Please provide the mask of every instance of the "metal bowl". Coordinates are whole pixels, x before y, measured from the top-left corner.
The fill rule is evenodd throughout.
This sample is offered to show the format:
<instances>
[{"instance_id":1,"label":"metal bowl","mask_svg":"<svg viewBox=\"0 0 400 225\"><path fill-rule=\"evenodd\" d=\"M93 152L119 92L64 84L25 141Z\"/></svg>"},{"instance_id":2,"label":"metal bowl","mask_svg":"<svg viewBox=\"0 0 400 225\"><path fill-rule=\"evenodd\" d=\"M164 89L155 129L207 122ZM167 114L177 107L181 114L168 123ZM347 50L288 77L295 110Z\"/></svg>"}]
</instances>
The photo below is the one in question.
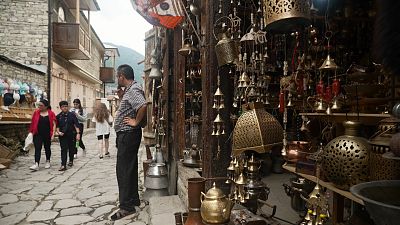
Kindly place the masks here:
<instances>
[{"instance_id":1,"label":"metal bowl","mask_svg":"<svg viewBox=\"0 0 400 225\"><path fill-rule=\"evenodd\" d=\"M367 210L374 221L378 225L398 225L400 220L400 180L382 180L380 181L376 181L363 183L355 185L350 188L351 193L364 201Z\"/></svg>"}]
</instances>

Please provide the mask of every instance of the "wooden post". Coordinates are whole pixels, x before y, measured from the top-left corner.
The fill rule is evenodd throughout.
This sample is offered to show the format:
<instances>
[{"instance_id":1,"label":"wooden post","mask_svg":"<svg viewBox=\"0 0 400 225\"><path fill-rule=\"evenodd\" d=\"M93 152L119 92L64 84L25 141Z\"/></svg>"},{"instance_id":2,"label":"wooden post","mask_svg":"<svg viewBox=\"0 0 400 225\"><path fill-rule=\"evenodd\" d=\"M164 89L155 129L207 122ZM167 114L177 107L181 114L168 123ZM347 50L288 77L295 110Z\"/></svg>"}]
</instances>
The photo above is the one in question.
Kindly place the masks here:
<instances>
[{"instance_id":1,"label":"wooden post","mask_svg":"<svg viewBox=\"0 0 400 225\"><path fill-rule=\"evenodd\" d=\"M80 22L80 0L76 0L76 23L79 24Z\"/></svg>"},{"instance_id":2,"label":"wooden post","mask_svg":"<svg viewBox=\"0 0 400 225\"><path fill-rule=\"evenodd\" d=\"M217 41L212 34L214 28L215 16L221 16L217 14L219 1L206 0L202 2L201 33L203 38L202 59L202 96L202 121L203 165L203 176L207 177L226 176L226 169L229 163L230 150L230 141L227 141L231 131L229 116L231 102L229 99L232 94L232 89L230 88L228 76L226 68L221 69L218 66L215 52L215 48ZM219 69L220 69L221 89L224 93L224 101L227 107L223 110L219 112L225 123L225 135L218 137L210 135L212 132L213 122L217 114L216 110L212 108L213 104L214 96L217 86L217 80ZM219 159L216 158L218 149L218 138L221 150Z\"/></svg>"}]
</instances>

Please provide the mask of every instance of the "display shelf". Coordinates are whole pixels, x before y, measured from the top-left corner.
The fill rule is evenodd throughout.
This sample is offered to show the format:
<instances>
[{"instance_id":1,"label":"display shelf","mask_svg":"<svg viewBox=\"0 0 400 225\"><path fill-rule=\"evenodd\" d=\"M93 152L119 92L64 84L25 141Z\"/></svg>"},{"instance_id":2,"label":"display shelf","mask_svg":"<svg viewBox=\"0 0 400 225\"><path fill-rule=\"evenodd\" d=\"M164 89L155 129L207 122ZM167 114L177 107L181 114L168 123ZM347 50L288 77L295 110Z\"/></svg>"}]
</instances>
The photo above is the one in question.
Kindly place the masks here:
<instances>
[{"instance_id":1,"label":"display shelf","mask_svg":"<svg viewBox=\"0 0 400 225\"><path fill-rule=\"evenodd\" d=\"M324 182L326 181L319 180L319 184L323 187L324 187L342 196L358 203L362 205L364 205L363 201L359 198L358 198L354 195L351 192L342 190L335 187L333 183L329 182ZM295 167L287 164L286 164L282 166L284 167L283 168L304 178L308 180L312 181L316 183L317 182L317 178L314 176L306 174L296 172L295 169Z\"/></svg>"},{"instance_id":2,"label":"display shelf","mask_svg":"<svg viewBox=\"0 0 400 225\"><path fill-rule=\"evenodd\" d=\"M311 118L316 117L328 119L337 123L340 123L349 120L357 120L361 122L362 124L367 125L376 125L380 120L391 117L391 115L389 114L381 114L355 113L333 113L329 115L325 113L300 113L301 116L305 116Z\"/></svg>"},{"instance_id":3,"label":"display shelf","mask_svg":"<svg viewBox=\"0 0 400 225\"><path fill-rule=\"evenodd\" d=\"M0 121L0 125L3 124L29 124L31 123L30 119L29 121L13 121L7 120L9 121Z\"/></svg>"}]
</instances>

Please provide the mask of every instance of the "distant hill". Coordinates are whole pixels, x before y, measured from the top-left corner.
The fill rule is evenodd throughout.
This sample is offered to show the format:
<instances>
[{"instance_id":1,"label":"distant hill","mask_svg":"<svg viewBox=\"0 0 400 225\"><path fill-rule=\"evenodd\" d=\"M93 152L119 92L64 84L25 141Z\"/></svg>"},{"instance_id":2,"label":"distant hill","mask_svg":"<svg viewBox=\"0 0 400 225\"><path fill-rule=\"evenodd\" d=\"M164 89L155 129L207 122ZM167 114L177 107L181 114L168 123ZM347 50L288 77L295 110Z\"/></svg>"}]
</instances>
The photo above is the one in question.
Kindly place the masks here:
<instances>
[{"instance_id":1,"label":"distant hill","mask_svg":"<svg viewBox=\"0 0 400 225\"><path fill-rule=\"evenodd\" d=\"M143 81L141 77L143 73L144 68L144 64L143 63L138 65L138 62L140 62L144 60L144 55L143 55L132 49L128 47L123 46L105 42L106 45L118 48L119 54L120 52L120 57L116 58L116 69L119 65L123 64L127 64L129 65L133 68L135 75L135 80L143 84ZM109 93L113 90L115 90L117 86L116 82L115 84L107 84L106 92ZM111 66L111 64L109 65L107 64L112 62L106 62L107 66Z\"/></svg>"}]
</instances>

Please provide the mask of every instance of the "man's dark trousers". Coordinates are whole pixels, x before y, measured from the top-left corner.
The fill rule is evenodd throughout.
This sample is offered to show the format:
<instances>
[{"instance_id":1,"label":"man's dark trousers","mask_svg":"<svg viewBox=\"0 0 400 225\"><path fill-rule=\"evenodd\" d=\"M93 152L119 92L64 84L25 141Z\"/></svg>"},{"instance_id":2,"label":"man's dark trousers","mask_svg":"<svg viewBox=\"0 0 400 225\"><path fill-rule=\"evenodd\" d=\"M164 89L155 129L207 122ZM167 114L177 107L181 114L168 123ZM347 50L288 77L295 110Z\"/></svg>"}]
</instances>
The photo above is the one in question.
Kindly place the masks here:
<instances>
[{"instance_id":1,"label":"man's dark trousers","mask_svg":"<svg viewBox=\"0 0 400 225\"><path fill-rule=\"evenodd\" d=\"M64 134L63 136L59 136L60 145L61 149L61 164L62 166L66 166L67 160L67 153L69 153L69 159L72 163L73 162L74 156L74 152L75 146L74 139L72 134L70 135Z\"/></svg>"},{"instance_id":2,"label":"man's dark trousers","mask_svg":"<svg viewBox=\"0 0 400 225\"><path fill-rule=\"evenodd\" d=\"M118 147L117 158L116 171L119 190L119 198L120 204L119 208L124 210L131 211L135 210L135 205L138 206L140 205L140 201L138 191L138 152L142 136L142 129L136 129L132 131L118 132L117 135L117 149Z\"/></svg>"}]
</instances>

